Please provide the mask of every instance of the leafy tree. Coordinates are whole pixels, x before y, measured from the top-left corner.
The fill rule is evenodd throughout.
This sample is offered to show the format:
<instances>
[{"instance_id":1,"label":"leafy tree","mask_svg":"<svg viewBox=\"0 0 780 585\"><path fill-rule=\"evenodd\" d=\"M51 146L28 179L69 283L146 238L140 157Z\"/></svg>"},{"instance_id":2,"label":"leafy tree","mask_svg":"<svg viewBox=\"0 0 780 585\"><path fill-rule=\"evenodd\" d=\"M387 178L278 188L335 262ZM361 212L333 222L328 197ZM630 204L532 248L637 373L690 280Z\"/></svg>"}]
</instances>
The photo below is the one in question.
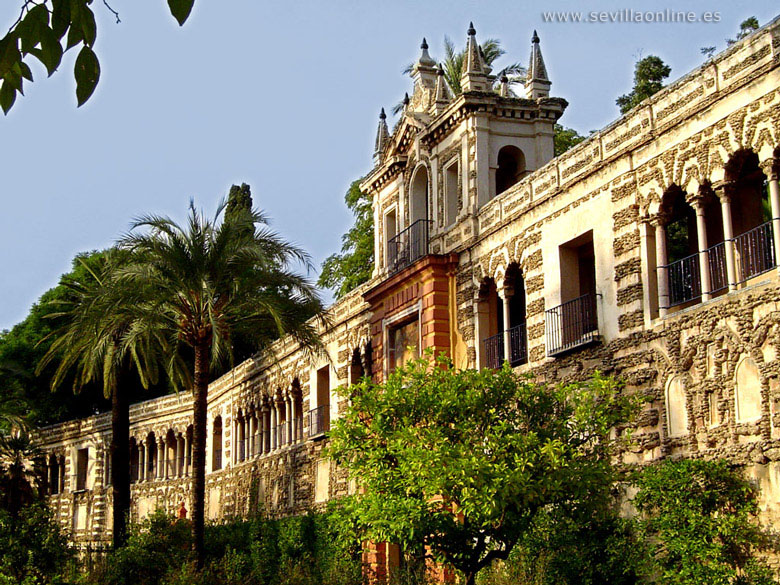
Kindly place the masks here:
<instances>
[{"instance_id":1,"label":"leafy tree","mask_svg":"<svg viewBox=\"0 0 780 585\"><path fill-rule=\"evenodd\" d=\"M12 516L8 511L0 509L0 585L58 585L64 583L63 577L74 558L74 552L69 546L65 535L44 502L35 502L22 508L17 516Z\"/></svg>"},{"instance_id":2,"label":"leafy tree","mask_svg":"<svg viewBox=\"0 0 780 585\"><path fill-rule=\"evenodd\" d=\"M740 27L735 39L727 39L727 43L729 46L741 40L759 29L759 22L755 16L751 16L740 23Z\"/></svg>"},{"instance_id":3,"label":"leafy tree","mask_svg":"<svg viewBox=\"0 0 780 585\"><path fill-rule=\"evenodd\" d=\"M648 98L662 89L664 85L663 81L670 75L671 71L670 67L665 64L661 58L654 55L650 55L637 61L634 74L634 85L631 92L617 98L616 102L620 109L620 113L625 113Z\"/></svg>"},{"instance_id":4,"label":"leafy tree","mask_svg":"<svg viewBox=\"0 0 780 585\"><path fill-rule=\"evenodd\" d=\"M90 384L102 384L104 396L111 399L112 427L111 447L111 473L113 497L113 542L115 547L121 547L126 539L126 521L130 509L129 412L131 387L128 383L132 372L140 373L140 382L147 387L157 383L160 367L158 363L164 352L165 339L160 337L144 338L127 336L131 324L133 304L142 298L142 291L128 290L118 291L113 277L116 270L128 262L128 254L121 250L114 249L106 252L79 259L84 268L79 277L67 279L61 284L69 291L66 297L53 302L57 311L49 316L58 319L61 324L51 335L53 342L39 363L37 371L43 371L52 361L58 364L50 381L52 389L59 387L66 378L73 378L73 388L77 393ZM184 377L182 363L178 361L169 364L169 371L180 377Z\"/></svg>"},{"instance_id":5,"label":"leafy tree","mask_svg":"<svg viewBox=\"0 0 780 585\"><path fill-rule=\"evenodd\" d=\"M232 185L229 191L225 213L226 218L231 219L245 212L250 212L253 208L253 203L250 186L243 182L240 187L236 185Z\"/></svg>"},{"instance_id":6,"label":"leafy tree","mask_svg":"<svg viewBox=\"0 0 780 585\"><path fill-rule=\"evenodd\" d=\"M636 400L623 396L619 384L597 375L586 383L561 386L546 386L516 375L507 364L502 370L455 370L450 359L441 356L434 364L430 356L412 361L394 371L381 386L368 379L350 388L352 407L333 425L329 455L337 460L364 489L344 508L353 515L364 540L396 542L405 548L454 567L464 575L466 585L474 585L477 573L497 559L506 559L519 540L531 530L537 514L548 508L565 505L574 508L587 501L596 487L611 484L615 474L610 461L615 441L609 437L611 428L630 419L636 407Z\"/></svg>"},{"instance_id":7,"label":"leafy tree","mask_svg":"<svg viewBox=\"0 0 780 585\"><path fill-rule=\"evenodd\" d=\"M80 45L81 49L75 61L74 72L78 105L85 103L93 93L100 77L100 65L94 50L97 32L95 15L91 6L93 0L20 0L21 7L19 15L6 34L0 40L0 77L3 81L0 91L0 104L6 115L13 105L18 94L23 94L23 80L34 81L29 64L32 56L46 68L50 77L58 68L65 52ZM172 15L182 25L188 19L195 0L167 0ZM118 24L119 14L104 0L103 5L115 15Z\"/></svg>"},{"instance_id":8,"label":"leafy tree","mask_svg":"<svg viewBox=\"0 0 780 585\"><path fill-rule=\"evenodd\" d=\"M575 129L567 128L559 124L555 124L554 129L554 155L558 156L582 142L586 137L579 134Z\"/></svg>"},{"instance_id":9,"label":"leafy tree","mask_svg":"<svg viewBox=\"0 0 780 585\"><path fill-rule=\"evenodd\" d=\"M127 338L163 337L169 340L172 348L193 357L193 546L198 568L203 566L203 549L207 395L210 376L217 364L229 361L232 356L232 337L238 333L255 338L258 347L263 347L282 334L292 334L307 348L317 344L316 329L307 316L322 311L321 303L314 289L305 278L289 270L291 263L299 260L309 265L308 256L301 250L285 242L267 228L267 218L259 212L246 210L219 221L226 204L221 204L214 218L209 220L191 204L187 222L182 227L167 217L145 216L134 222L130 234L121 240L120 247L130 251L134 259L117 273L117 285L121 288L145 291L146 297L133 303L135 314Z\"/></svg>"},{"instance_id":10,"label":"leafy tree","mask_svg":"<svg viewBox=\"0 0 780 585\"><path fill-rule=\"evenodd\" d=\"M642 516L641 525L652 552L650 557L656 564L660 582L671 585L697 585L704 583L715 585L754 585L776 583L767 567L755 557L757 551L767 550L769 542L757 523L758 505L758 489L729 467L726 461L680 460L664 462L650 467L639 474L636 483L639 490L633 502Z\"/></svg>"},{"instance_id":11,"label":"leafy tree","mask_svg":"<svg viewBox=\"0 0 780 585\"><path fill-rule=\"evenodd\" d=\"M347 233L342 236L342 248L340 254L333 254L324 260L322 267L322 271L317 283L319 287L334 289L336 298L340 298L358 286L371 278L374 266L374 225L371 199L359 189L360 180L356 180L350 186L345 196L345 202L355 217L354 223Z\"/></svg>"}]
</instances>

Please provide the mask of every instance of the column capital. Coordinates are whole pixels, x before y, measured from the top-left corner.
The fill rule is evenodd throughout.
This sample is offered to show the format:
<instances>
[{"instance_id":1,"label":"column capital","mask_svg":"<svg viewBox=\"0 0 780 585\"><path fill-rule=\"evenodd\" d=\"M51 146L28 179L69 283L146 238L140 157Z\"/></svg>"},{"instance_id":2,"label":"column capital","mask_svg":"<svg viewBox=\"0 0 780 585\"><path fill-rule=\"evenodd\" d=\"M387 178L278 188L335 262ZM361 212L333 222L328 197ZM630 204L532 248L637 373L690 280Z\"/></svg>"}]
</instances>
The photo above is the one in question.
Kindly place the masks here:
<instances>
[{"instance_id":1,"label":"column capital","mask_svg":"<svg viewBox=\"0 0 780 585\"><path fill-rule=\"evenodd\" d=\"M653 227L664 227L669 221L671 219L671 215L667 212L660 210L654 214L650 215L647 220Z\"/></svg>"},{"instance_id":2,"label":"column capital","mask_svg":"<svg viewBox=\"0 0 780 585\"><path fill-rule=\"evenodd\" d=\"M730 203L736 188L736 183L733 181L728 181L724 180L714 184L710 187L722 203Z\"/></svg>"},{"instance_id":3,"label":"column capital","mask_svg":"<svg viewBox=\"0 0 780 585\"><path fill-rule=\"evenodd\" d=\"M778 181L780 177L780 159L776 157L769 157L758 164L769 181Z\"/></svg>"}]
</instances>

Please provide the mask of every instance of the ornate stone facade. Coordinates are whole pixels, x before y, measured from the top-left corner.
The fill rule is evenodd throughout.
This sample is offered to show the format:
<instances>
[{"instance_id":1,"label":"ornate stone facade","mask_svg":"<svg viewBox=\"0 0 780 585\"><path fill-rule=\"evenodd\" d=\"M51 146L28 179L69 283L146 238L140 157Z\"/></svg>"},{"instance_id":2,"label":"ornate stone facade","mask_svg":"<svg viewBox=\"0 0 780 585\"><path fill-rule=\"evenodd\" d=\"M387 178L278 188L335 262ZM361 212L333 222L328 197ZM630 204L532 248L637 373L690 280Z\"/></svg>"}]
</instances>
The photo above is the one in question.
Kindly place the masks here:
<instances>
[{"instance_id":1,"label":"ornate stone facade","mask_svg":"<svg viewBox=\"0 0 780 585\"><path fill-rule=\"evenodd\" d=\"M413 71L414 93L392 133L381 119L374 168L360 186L373 197L376 252L374 278L331 307L324 355L307 357L290 339L282 339L267 353L240 365L210 386L207 509L210 517L247 513L252 506L280 515L303 511L352 490L342 471L320 456L328 426L347 404L334 390L368 372L380 380L411 352L428 347L448 352L459 367L490 367L504 360L549 382L579 379L596 369L625 379L627 391L643 393L649 399L635 429L633 447L622 455L625 462L644 463L668 456L724 457L745 467L761 486L765 521L780 523L780 320L780 280L777 265L780 237L780 18L669 86L562 156L553 159L553 128L567 102L549 96L550 84L536 34L532 43L532 78L523 97L510 97L505 83L494 93L494 79L478 50L470 50L459 96L445 88L425 45ZM40 434L58 484L50 500L77 540L104 540L110 536L110 490L107 485L108 414L45 428ZM158 505L174 513L188 498L190 396L182 394L135 405L131 411L134 453L133 515L140 518ZM477 36L469 29L469 48Z\"/></svg>"}]
</instances>

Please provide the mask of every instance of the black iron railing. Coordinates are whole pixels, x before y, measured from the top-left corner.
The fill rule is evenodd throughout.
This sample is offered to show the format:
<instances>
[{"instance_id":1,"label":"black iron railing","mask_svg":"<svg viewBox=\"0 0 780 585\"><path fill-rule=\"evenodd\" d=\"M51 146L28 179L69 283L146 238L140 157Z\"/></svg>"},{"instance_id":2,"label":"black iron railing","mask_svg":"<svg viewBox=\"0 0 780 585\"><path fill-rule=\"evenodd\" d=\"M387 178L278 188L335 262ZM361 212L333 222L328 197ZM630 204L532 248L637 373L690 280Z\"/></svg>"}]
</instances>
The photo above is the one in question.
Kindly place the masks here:
<instances>
[{"instance_id":1,"label":"black iron railing","mask_svg":"<svg viewBox=\"0 0 780 585\"><path fill-rule=\"evenodd\" d=\"M309 411L307 418L308 436L311 437L325 433L329 428L329 405L325 404Z\"/></svg>"},{"instance_id":2,"label":"black iron railing","mask_svg":"<svg viewBox=\"0 0 780 585\"><path fill-rule=\"evenodd\" d=\"M509 334L510 348L509 357L510 365L514 367L527 361L526 323L522 323L509 329ZM483 341L485 350L485 363L486 367L494 369L499 369L505 360L504 343L505 335L502 331L501 333L487 338Z\"/></svg>"},{"instance_id":3,"label":"black iron railing","mask_svg":"<svg viewBox=\"0 0 780 585\"><path fill-rule=\"evenodd\" d=\"M711 293L715 294L728 288L728 276L725 252L725 241L711 247L707 250L709 266Z\"/></svg>"},{"instance_id":4,"label":"black iron railing","mask_svg":"<svg viewBox=\"0 0 780 585\"><path fill-rule=\"evenodd\" d=\"M420 258L428 254L428 250L429 220L418 220L389 240L387 244L388 267L389 273L395 273L407 267Z\"/></svg>"},{"instance_id":5,"label":"black iron railing","mask_svg":"<svg viewBox=\"0 0 780 585\"><path fill-rule=\"evenodd\" d=\"M738 236L734 240L734 247L737 281L741 283L753 277L770 270L776 266L776 258L773 243L772 221L769 221Z\"/></svg>"},{"instance_id":6,"label":"black iron railing","mask_svg":"<svg viewBox=\"0 0 780 585\"><path fill-rule=\"evenodd\" d=\"M550 309L546 310L546 327L547 349L548 355L553 356L590 343L598 340L598 325L595 294L587 294Z\"/></svg>"},{"instance_id":7,"label":"black iron railing","mask_svg":"<svg viewBox=\"0 0 780 585\"><path fill-rule=\"evenodd\" d=\"M669 307L676 306L701 297L701 277L699 265L699 254L697 253L667 265L664 267L667 271L669 294Z\"/></svg>"},{"instance_id":8,"label":"black iron railing","mask_svg":"<svg viewBox=\"0 0 780 585\"><path fill-rule=\"evenodd\" d=\"M522 323L509 329L510 341L510 353L509 357L511 366L516 366L526 362L527 358L526 323Z\"/></svg>"},{"instance_id":9,"label":"black iron railing","mask_svg":"<svg viewBox=\"0 0 780 585\"><path fill-rule=\"evenodd\" d=\"M487 368L496 369L500 368L504 360L504 333L502 332L487 338L483 341L485 352L485 364Z\"/></svg>"}]
</instances>

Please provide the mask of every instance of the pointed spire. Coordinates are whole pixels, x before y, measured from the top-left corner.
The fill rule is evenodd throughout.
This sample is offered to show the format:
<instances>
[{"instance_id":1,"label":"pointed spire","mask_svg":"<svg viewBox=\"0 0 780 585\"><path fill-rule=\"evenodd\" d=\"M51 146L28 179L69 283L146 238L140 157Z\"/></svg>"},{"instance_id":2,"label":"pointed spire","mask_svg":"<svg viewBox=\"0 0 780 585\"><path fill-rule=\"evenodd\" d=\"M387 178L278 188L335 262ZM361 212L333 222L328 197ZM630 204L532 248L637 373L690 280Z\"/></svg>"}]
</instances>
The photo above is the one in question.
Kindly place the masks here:
<instances>
[{"instance_id":1,"label":"pointed spire","mask_svg":"<svg viewBox=\"0 0 780 585\"><path fill-rule=\"evenodd\" d=\"M431 67L435 66L435 62L430 55L428 51L429 46L428 45L425 36L420 47L421 49L421 54L417 62L418 64L426 66Z\"/></svg>"},{"instance_id":2,"label":"pointed spire","mask_svg":"<svg viewBox=\"0 0 780 585\"><path fill-rule=\"evenodd\" d=\"M407 91L405 94L403 101L404 109L408 107L410 103L410 98Z\"/></svg>"},{"instance_id":3,"label":"pointed spire","mask_svg":"<svg viewBox=\"0 0 780 585\"><path fill-rule=\"evenodd\" d=\"M434 108L436 114L443 110L451 100L451 96L445 76L443 68L440 63L437 70L437 80L436 84Z\"/></svg>"},{"instance_id":4,"label":"pointed spire","mask_svg":"<svg viewBox=\"0 0 780 585\"><path fill-rule=\"evenodd\" d=\"M471 22L468 31L467 44L465 54L465 59L463 71L461 79L461 85L464 92L477 91L489 91L489 86L487 76L489 74L490 68L485 65L481 49L476 39L476 30Z\"/></svg>"},{"instance_id":5,"label":"pointed spire","mask_svg":"<svg viewBox=\"0 0 780 585\"><path fill-rule=\"evenodd\" d=\"M384 108L382 108L379 117L379 123L376 137L374 158L376 163L380 163L382 152L389 138L389 132L386 120L386 116Z\"/></svg>"},{"instance_id":6,"label":"pointed spire","mask_svg":"<svg viewBox=\"0 0 780 585\"><path fill-rule=\"evenodd\" d=\"M542 55L540 47L540 40L536 30L534 30L532 38L532 44L527 76L526 87L526 97L530 99L535 99L549 97L549 92L551 84Z\"/></svg>"}]
</instances>

